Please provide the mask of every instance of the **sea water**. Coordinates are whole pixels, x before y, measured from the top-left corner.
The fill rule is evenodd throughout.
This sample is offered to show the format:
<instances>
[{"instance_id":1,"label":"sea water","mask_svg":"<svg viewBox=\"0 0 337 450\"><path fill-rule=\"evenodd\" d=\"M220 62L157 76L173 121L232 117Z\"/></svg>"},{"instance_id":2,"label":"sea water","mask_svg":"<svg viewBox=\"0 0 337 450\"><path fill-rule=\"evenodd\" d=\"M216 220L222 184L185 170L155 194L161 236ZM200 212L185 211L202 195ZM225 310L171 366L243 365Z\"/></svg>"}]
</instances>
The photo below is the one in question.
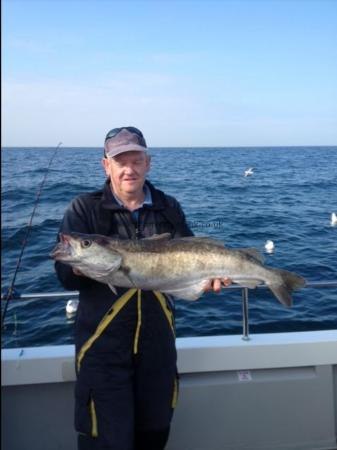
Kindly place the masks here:
<instances>
[{"instance_id":1,"label":"sea water","mask_svg":"<svg viewBox=\"0 0 337 450\"><path fill-rule=\"evenodd\" d=\"M337 280L337 227L330 224L331 213L337 212L337 147L251 147L245 148L151 148L152 164L149 179L155 186L176 197L182 206L191 229L196 235L213 237L222 241L228 248L255 247L263 254L267 265L295 271L310 281L322 281ZM53 262L48 256L53 247L63 214L70 201L79 194L100 189L106 179L101 165L102 149L98 148L61 148L57 151L41 191L40 187L55 148L2 148L2 295L11 284L33 210L37 201L33 222L16 278L15 287L17 293L64 292L54 273ZM282 307L268 289L249 290L250 333L255 333L331 329L337 327L337 289L320 289L306 288L294 292L294 306L290 309ZM5 319L2 345L6 347L52 345L72 343L74 318L66 314L67 297L54 299L10 300ZM242 329L241 290L225 290L218 294L206 293L196 302L176 300L177 336L194 336L240 334ZM268 254L264 248L267 240L273 240L275 250ZM250 167L254 168L252 176L245 176L245 171Z\"/></svg>"}]
</instances>

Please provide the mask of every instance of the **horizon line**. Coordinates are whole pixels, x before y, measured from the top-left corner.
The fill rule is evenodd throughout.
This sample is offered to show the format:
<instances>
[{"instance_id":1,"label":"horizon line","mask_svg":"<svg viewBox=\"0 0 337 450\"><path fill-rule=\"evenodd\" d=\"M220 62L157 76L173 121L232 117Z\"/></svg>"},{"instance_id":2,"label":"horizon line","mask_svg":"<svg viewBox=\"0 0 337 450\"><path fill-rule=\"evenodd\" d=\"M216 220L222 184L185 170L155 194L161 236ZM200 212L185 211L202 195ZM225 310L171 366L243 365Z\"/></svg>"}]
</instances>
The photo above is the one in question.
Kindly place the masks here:
<instances>
[{"instance_id":1,"label":"horizon line","mask_svg":"<svg viewBox=\"0 0 337 450\"><path fill-rule=\"evenodd\" d=\"M337 147L337 143L335 144L316 144L276 145L223 145L201 146L151 146L147 147L148 150L155 149L213 149L236 148L304 148L325 147ZM5 146L1 146L1 149L42 149L51 148L53 149L57 147L52 145L38 145L40 146L32 145L27 146L17 145L7 145ZM103 149L103 146L67 146L61 145L60 148L67 149L67 148L80 149Z\"/></svg>"}]
</instances>

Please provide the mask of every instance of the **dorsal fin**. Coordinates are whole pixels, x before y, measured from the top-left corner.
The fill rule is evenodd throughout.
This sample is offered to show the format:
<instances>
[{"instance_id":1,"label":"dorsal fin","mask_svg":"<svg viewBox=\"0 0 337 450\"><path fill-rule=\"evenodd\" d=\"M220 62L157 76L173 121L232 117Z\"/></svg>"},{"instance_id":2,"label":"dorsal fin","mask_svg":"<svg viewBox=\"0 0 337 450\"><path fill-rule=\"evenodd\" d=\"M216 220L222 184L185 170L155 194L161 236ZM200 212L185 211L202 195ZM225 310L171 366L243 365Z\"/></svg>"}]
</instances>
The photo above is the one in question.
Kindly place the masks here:
<instances>
[{"instance_id":1,"label":"dorsal fin","mask_svg":"<svg viewBox=\"0 0 337 450\"><path fill-rule=\"evenodd\" d=\"M243 248L238 250L241 252L255 259L259 262L262 263L264 262L264 258L262 255L257 249L253 248Z\"/></svg>"},{"instance_id":2,"label":"dorsal fin","mask_svg":"<svg viewBox=\"0 0 337 450\"><path fill-rule=\"evenodd\" d=\"M144 240L159 241L163 240L166 241L171 239L172 237L170 233L163 233L161 234L153 234L152 236L141 239Z\"/></svg>"},{"instance_id":3,"label":"dorsal fin","mask_svg":"<svg viewBox=\"0 0 337 450\"><path fill-rule=\"evenodd\" d=\"M220 241L207 236L190 236L186 237L180 237L173 240L177 241L181 241L197 243L199 242L203 244L208 243L212 245L216 245L222 248L224 248L224 244Z\"/></svg>"}]
</instances>

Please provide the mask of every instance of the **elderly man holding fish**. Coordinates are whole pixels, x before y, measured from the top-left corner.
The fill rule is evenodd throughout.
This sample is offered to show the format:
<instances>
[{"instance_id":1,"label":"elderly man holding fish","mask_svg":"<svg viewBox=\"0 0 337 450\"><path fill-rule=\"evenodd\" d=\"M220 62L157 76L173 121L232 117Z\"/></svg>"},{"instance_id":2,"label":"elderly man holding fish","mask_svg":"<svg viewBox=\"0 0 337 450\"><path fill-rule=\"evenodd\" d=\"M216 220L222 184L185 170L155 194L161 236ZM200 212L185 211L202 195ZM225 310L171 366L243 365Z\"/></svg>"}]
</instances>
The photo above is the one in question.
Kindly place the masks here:
<instances>
[{"instance_id":1,"label":"elderly man holding fish","mask_svg":"<svg viewBox=\"0 0 337 450\"><path fill-rule=\"evenodd\" d=\"M158 290L140 289L135 285L128 267L123 267L124 282L114 285L106 280L101 269L107 261L101 251L102 266L98 265L88 273L80 266L56 256L62 252L56 249L53 256L56 260L55 267L59 280L66 289L80 291L75 327L76 366L77 378L75 390L75 427L78 433L78 450L164 450L169 434L170 424L178 393L178 379L176 365L174 306L171 296ZM146 178L150 168L150 160L145 139L141 131L134 127L127 126L113 129L106 135L102 162L107 178L102 190L78 196L66 210L60 229L59 244L69 249L71 234L116 238L133 242L163 242L171 238L193 236L181 207L176 199L155 188ZM221 284L228 285L232 281L227 277L216 278L203 281L202 292L212 289L216 292L221 291ZM83 248L90 240L83 239L80 244Z\"/></svg>"}]
</instances>

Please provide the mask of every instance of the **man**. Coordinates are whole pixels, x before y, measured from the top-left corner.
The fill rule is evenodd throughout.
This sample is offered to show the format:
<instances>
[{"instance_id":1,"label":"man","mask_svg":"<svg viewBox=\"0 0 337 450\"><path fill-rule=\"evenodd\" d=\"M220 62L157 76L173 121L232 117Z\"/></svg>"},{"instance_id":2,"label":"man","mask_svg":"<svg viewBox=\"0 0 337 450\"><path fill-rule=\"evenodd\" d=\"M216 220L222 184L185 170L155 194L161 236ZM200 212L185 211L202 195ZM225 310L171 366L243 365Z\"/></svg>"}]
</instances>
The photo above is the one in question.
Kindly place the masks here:
<instances>
[{"instance_id":1,"label":"man","mask_svg":"<svg viewBox=\"0 0 337 450\"><path fill-rule=\"evenodd\" d=\"M166 444L172 416L177 397L178 384L177 379L173 308L170 298L156 292L119 288L116 295L106 285L85 277L77 270L57 262L55 266L60 281L66 289L79 290L80 298L75 327L75 338L77 379L75 391L75 427L78 433L78 450L163 450ZM150 168L150 157L147 152L147 146L141 131L133 127L122 127L111 130L105 137L103 165L107 178L102 190L80 196L71 203L66 212L60 228L61 232L80 232L88 234L99 234L127 239L140 239L163 233L170 233L172 237L189 236L193 235L186 222L184 214L177 200L157 189L145 178ZM207 289L221 290L221 280L217 279L209 282Z\"/></svg>"}]
</instances>

